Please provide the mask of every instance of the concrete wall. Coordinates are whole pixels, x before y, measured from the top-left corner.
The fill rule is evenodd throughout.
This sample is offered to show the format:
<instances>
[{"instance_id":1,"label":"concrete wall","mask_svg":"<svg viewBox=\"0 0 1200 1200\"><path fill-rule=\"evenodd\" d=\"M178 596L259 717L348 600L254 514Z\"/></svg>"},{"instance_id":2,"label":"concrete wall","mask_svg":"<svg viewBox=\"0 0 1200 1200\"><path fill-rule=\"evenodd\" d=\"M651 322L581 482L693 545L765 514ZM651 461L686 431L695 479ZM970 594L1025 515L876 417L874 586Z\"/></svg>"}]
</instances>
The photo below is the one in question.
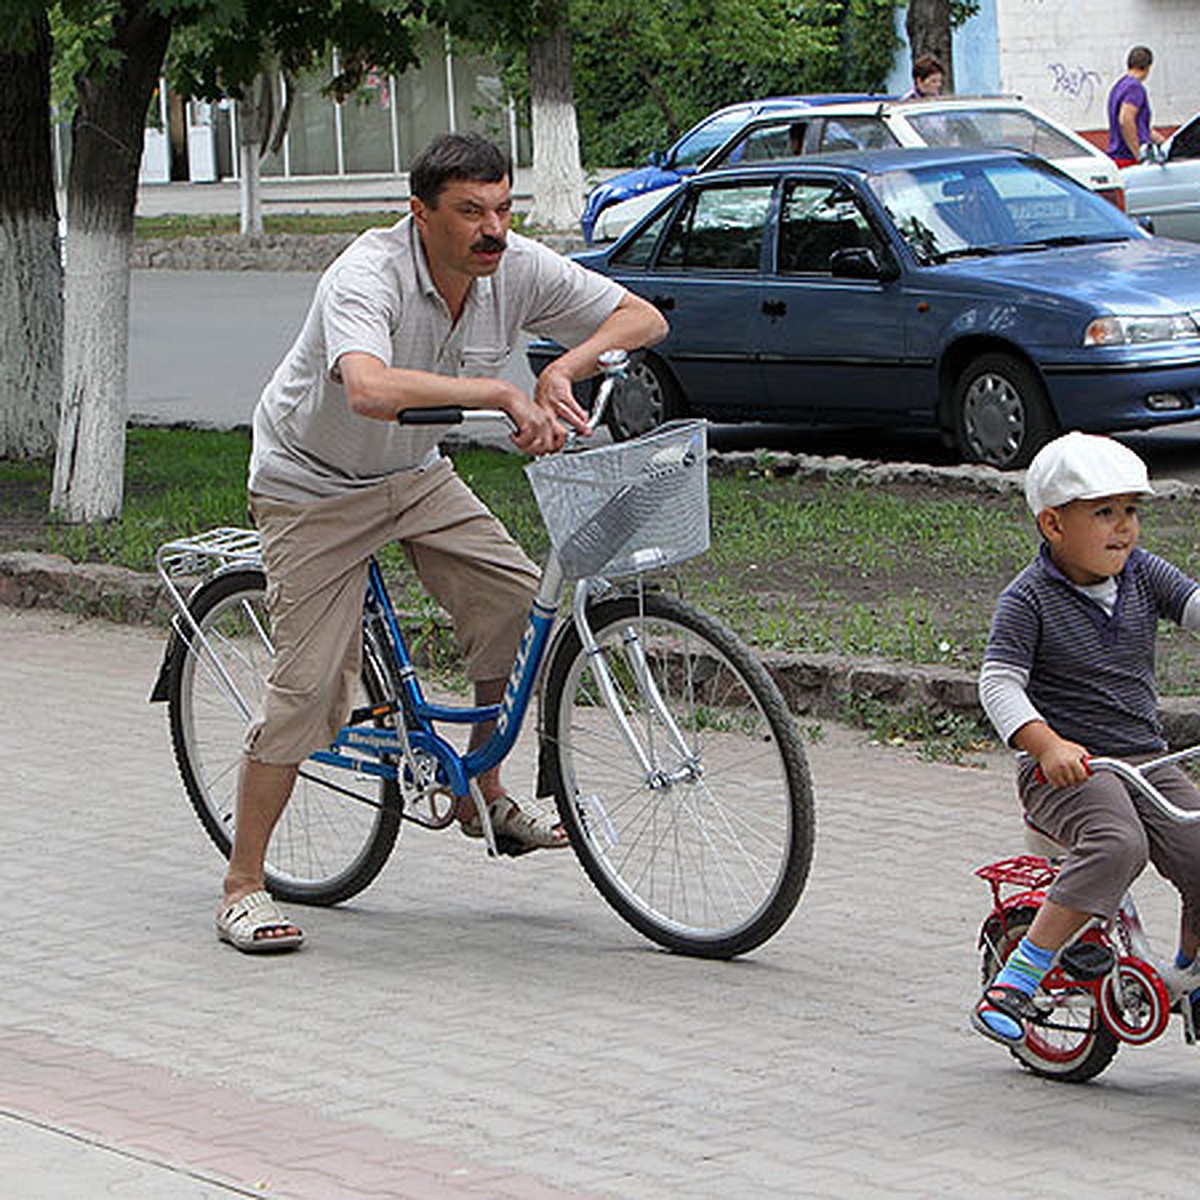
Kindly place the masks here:
<instances>
[{"instance_id":1,"label":"concrete wall","mask_svg":"<svg viewBox=\"0 0 1200 1200\"><path fill-rule=\"evenodd\" d=\"M1078 131L1106 129L1106 97L1114 81L1125 71L1125 55L1133 44L1149 45L1156 59L1147 83L1156 126L1175 126L1200 111L1200 0L995 0L1001 91L1020 93L1026 100Z\"/></svg>"}]
</instances>

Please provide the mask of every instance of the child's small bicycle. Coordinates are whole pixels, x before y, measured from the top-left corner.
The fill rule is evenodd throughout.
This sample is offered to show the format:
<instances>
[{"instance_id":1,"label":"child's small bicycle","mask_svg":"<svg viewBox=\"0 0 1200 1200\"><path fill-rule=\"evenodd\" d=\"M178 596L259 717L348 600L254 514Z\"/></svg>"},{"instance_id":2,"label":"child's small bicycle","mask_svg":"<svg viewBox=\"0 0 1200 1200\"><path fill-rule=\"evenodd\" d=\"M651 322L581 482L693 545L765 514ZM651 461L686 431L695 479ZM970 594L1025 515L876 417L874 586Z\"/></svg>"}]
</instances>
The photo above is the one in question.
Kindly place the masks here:
<instances>
[{"instance_id":1,"label":"child's small bicycle","mask_svg":"<svg viewBox=\"0 0 1200 1200\"><path fill-rule=\"evenodd\" d=\"M1063 949L1032 999L1042 1017L1027 1024L1026 1039L1010 1051L1032 1073L1062 1082L1082 1082L1096 1077L1111 1063L1121 1044L1146 1045L1163 1034L1173 1011L1180 1015L1186 1044L1196 1042L1198 1014L1187 997L1198 981L1185 982L1152 947L1131 893L1126 893L1112 921L1093 920ZM1031 853L982 866L974 873L989 883L993 905L977 940L982 952L982 983L989 985L1031 925L1060 866L1065 848L1027 825L1026 838ZM1200 820L1200 813L1178 808L1147 780L1146 772L1164 764L1181 762L1200 755L1199 745L1135 766L1118 759L1097 757L1089 759L1090 770L1109 770L1175 820L1188 823Z\"/></svg>"},{"instance_id":2,"label":"child's small bicycle","mask_svg":"<svg viewBox=\"0 0 1200 1200\"><path fill-rule=\"evenodd\" d=\"M458 796L473 795L489 853L517 853L493 829L475 780L508 756L535 695L539 710L537 796L553 796L571 845L596 887L623 919L672 951L725 959L753 949L772 935L793 911L805 884L812 852L813 804L805 755L785 701L760 662L728 628L647 582L646 573L703 553L709 540L705 424L695 420L671 423L631 442L541 458L527 467L552 546L502 703L472 708L438 703L425 696L377 561L370 562L364 613L361 699L333 743L307 760L268 850L266 886L284 900L331 905L361 892L384 867L403 821L439 830L455 823ZM257 535L253 530L221 529L163 544L157 555L159 573L178 610L153 699L167 700L175 756L192 805L221 853L230 853L243 733L262 692L271 657L270 625ZM460 753L438 729L494 721L495 731L480 748ZM608 360L592 417L594 425L625 365L623 354ZM569 621L555 622L569 581L575 581ZM422 421L448 423L473 414L417 413Z\"/></svg>"}]
</instances>

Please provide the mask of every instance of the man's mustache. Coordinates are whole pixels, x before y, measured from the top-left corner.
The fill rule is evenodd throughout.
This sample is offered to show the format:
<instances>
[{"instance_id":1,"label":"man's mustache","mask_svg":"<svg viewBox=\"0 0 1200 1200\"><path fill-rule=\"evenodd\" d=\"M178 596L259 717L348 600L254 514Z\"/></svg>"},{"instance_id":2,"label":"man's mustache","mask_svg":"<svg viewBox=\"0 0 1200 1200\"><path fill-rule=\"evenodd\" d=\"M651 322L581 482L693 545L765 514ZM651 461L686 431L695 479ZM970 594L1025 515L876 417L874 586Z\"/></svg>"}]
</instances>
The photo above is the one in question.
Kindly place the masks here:
<instances>
[{"instance_id":1,"label":"man's mustache","mask_svg":"<svg viewBox=\"0 0 1200 1200\"><path fill-rule=\"evenodd\" d=\"M503 238L499 238L489 235L485 235L470 247L472 252L483 253L500 253L506 251L506 242Z\"/></svg>"}]
</instances>

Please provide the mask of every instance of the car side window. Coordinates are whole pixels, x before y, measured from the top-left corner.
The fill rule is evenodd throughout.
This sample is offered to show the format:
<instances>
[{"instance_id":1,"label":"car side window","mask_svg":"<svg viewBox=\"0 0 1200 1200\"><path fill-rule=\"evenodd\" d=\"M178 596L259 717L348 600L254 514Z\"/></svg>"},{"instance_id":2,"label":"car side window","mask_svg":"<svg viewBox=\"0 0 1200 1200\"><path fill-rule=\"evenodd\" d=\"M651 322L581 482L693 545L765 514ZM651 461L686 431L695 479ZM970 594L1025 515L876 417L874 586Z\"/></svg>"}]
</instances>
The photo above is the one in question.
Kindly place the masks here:
<instances>
[{"instance_id":1,"label":"car side window","mask_svg":"<svg viewBox=\"0 0 1200 1200\"><path fill-rule=\"evenodd\" d=\"M1200 158L1200 116L1177 132L1172 140L1170 155L1171 160Z\"/></svg>"},{"instance_id":2,"label":"car side window","mask_svg":"<svg viewBox=\"0 0 1200 1200\"><path fill-rule=\"evenodd\" d=\"M658 266L666 269L756 272L759 268L774 184L768 183L715 186L694 190L680 210L674 223L668 231L659 257Z\"/></svg>"},{"instance_id":3,"label":"car side window","mask_svg":"<svg viewBox=\"0 0 1200 1200\"><path fill-rule=\"evenodd\" d=\"M780 273L830 273L832 256L837 250L859 247L872 249L879 256L882 252L882 243L856 196L845 184L832 181L804 180L791 182L786 186L779 221L778 269Z\"/></svg>"},{"instance_id":4,"label":"car side window","mask_svg":"<svg viewBox=\"0 0 1200 1200\"><path fill-rule=\"evenodd\" d=\"M705 164L705 170L719 166L734 165L769 161L800 156L803 152L807 122L801 119L780 121L771 124L754 126L747 130L731 145Z\"/></svg>"},{"instance_id":5,"label":"car side window","mask_svg":"<svg viewBox=\"0 0 1200 1200\"><path fill-rule=\"evenodd\" d=\"M665 212L652 222L626 245L612 255L610 261L612 265L630 269L643 269L648 265L663 229L671 213L671 209L669 205Z\"/></svg>"},{"instance_id":6,"label":"car side window","mask_svg":"<svg viewBox=\"0 0 1200 1200\"><path fill-rule=\"evenodd\" d=\"M824 120L820 129L817 148L818 152L829 152L841 150L863 150L886 149L898 145L898 141L880 118L873 116L843 116Z\"/></svg>"}]
</instances>

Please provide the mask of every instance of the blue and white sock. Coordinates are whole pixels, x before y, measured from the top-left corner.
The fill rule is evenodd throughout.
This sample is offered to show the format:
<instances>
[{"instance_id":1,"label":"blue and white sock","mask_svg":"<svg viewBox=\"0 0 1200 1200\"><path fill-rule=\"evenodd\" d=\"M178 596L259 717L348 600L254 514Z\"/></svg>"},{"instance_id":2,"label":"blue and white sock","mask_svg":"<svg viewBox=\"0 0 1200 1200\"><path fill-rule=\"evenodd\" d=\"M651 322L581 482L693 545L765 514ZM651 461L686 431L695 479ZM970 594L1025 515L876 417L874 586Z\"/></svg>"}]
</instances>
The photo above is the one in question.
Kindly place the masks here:
<instances>
[{"instance_id":1,"label":"blue and white sock","mask_svg":"<svg viewBox=\"0 0 1200 1200\"><path fill-rule=\"evenodd\" d=\"M1056 951L1045 949L1034 944L1026 936L1007 958L1003 969L988 987L1004 986L1013 988L1027 995L1032 995L1052 965ZM1017 1042L1022 1038L1023 1030L1019 1023L1000 1011L986 1007L986 997L979 1012L979 1017L991 1029L1005 1039Z\"/></svg>"}]
</instances>

